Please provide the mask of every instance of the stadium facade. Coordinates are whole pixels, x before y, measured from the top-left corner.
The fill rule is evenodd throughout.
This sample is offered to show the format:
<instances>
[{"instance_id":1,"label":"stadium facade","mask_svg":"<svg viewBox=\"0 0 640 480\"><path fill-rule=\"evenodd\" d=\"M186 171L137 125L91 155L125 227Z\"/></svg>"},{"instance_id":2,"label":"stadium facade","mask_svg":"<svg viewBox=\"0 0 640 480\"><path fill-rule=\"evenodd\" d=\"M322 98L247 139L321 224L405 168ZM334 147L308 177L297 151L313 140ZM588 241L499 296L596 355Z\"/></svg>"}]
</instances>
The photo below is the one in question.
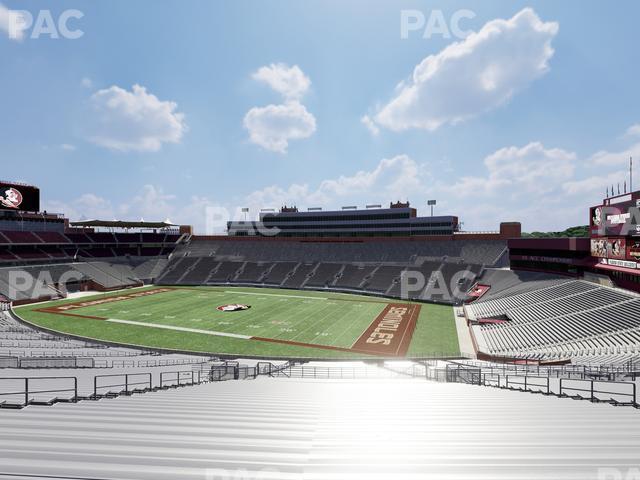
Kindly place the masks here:
<instances>
[{"instance_id":1,"label":"stadium facade","mask_svg":"<svg viewBox=\"0 0 640 480\"><path fill-rule=\"evenodd\" d=\"M380 204L362 210L355 207L345 207L341 210L325 211L315 207L301 213L297 207L282 207L277 213L261 211L258 222L248 222L236 221L228 222L227 228L229 236L250 236L254 235L286 237L333 237L414 236L451 235L459 231L458 217L452 216L418 217L416 209L410 207L410 203L390 203L389 208L381 208Z\"/></svg>"}]
</instances>

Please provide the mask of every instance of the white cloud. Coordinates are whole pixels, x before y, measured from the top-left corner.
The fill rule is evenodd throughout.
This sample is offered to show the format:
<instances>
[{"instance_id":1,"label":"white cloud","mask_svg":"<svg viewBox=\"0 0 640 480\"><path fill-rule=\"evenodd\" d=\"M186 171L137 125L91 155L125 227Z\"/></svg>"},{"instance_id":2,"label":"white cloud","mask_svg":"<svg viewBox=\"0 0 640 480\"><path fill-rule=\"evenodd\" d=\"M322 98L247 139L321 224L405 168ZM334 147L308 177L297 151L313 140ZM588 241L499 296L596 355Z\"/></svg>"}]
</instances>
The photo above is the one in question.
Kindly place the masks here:
<instances>
[{"instance_id":1,"label":"white cloud","mask_svg":"<svg viewBox=\"0 0 640 480\"><path fill-rule=\"evenodd\" d=\"M636 158L636 162L640 157L640 143L636 143L621 151L616 152L612 152L604 150L597 152L588 159L587 163L594 166L605 167L611 167L615 166L628 165L630 157Z\"/></svg>"},{"instance_id":2,"label":"white cloud","mask_svg":"<svg viewBox=\"0 0 640 480\"><path fill-rule=\"evenodd\" d=\"M501 221L522 221L526 229L555 230L583 223L586 209L591 201L580 195L570 195L564 184L575 177L578 159L575 153L557 148L548 148L538 141L525 145L502 148L488 155L480 165L483 170L476 176L464 176L453 182L456 177L449 172L443 172L439 166L420 163L405 154L382 160L372 168L322 181L315 186L296 183L286 186L273 185L249 194L243 202L255 212L264 207L276 208L284 204L295 204L300 207L338 208L346 204L363 206L370 203L386 205L391 201L408 200L420 210L419 214L426 215L426 201L431 198L439 200L435 213L458 215L470 230L496 230Z\"/></svg>"},{"instance_id":3,"label":"white cloud","mask_svg":"<svg viewBox=\"0 0 640 480\"><path fill-rule=\"evenodd\" d=\"M374 122L369 115L363 115L360 120L363 125L368 129L373 136L377 136L379 134L380 130L376 124Z\"/></svg>"},{"instance_id":4,"label":"white cloud","mask_svg":"<svg viewBox=\"0 0 640 480\"><path fill-rule=\"evenodd\" d=\"M71 144L64 143L60 145L60 147L61 149L67 151L74 151L77 149L76 146Z\"/></svg>"},{"instance_id":5,"label":"white cloud","mask_svg":"<svg viewBox=\"0 0 640 480\"><path fill-rule=\"evenodd\" d=\"M428 56L415 67L412 77L398 86L396 96L376 114L374 119L378 125L397 131L413 128L434 130L445 124L455 124L495 108L505 103L517 92L548 71L548 62L554 52L550 44L558 31L558 24L554 22L543 22L531 8L525 8L509 20L496 19L485 24L479 32L470 34L465 40L451 44L437 54Z\"/></svg>"},{"instance_id":6,"label":"white cloud","mask_svg":"<svg viewBox=\"0 0 640 480\"><path fill-rule=\"evenodd\" d=\"M282 95L285 103L276 105L272 104L262 107L252 107L245 116L243 123L250 135L250 141L262 147L267 150L283 154L287 153L289 141L308 138L316 131L316 119L299 101L309 88L311 81L297 65L290 67L288 65L279 63L261 67L252 76L254 80L266 83L274 90Z\"/></svg>"},{"instance_id":7,"label":"white cloud","mask_svg":"<svg viewBox=\"0 0 640 480\"><path fill-rule=\"evenodd\" d=\"M563 184L564 191L570 195L574 195L589 196L600 195L604 197L611 186L617 186L621 181L624 182L628 177L628 171L622 170L618 170L611 172L606 172L600 175L592 176L583 179L568 181Z\"/></svg>"},{"instance_id":8,"label":"white cloud","mask_svg":"<svg viewBox=\"0 0 640 480\"><path fill-rule=\"evenodd\" d=\"M85 88L92 88L93 86L93 82L90 78L86 77L83 77L81 80L81 86Z\"/></svg>"},{"instance_id":9,"label":"white cloud","mask_svg":"<svg viewBox=\"0 0 640 480\"><path fill-rule=\"evenodd\" d=\"M312 82L296 64L292 67L282 63L278 63L259 68L252 76L254 80L266 83L271 88L282 95L286 100L300 100L308 90Z\"/></svg>"},{"instance_id":10,"label":"white cloud","mask_svg":"<svg viewBox=\"0 0 640 480\"><path fill-rule=\"evenodd\" d=\"M179 223L193 225L197 233L205 233L207 225L207 208L221 208L219 204L208 198L196 196L180 197L172 193L165 192L161 187L153 185L144 185L139 192L130 197L116 199L108 199L92 193L86 193L68 201L50 200L45 202L43 208L50 212L63 213L73 221L82 219L119 220L128 220L137 221L143 218L148 221L163 221L167 218ZM217 233L223 232L221 226Z\"/></svg>"},{"instance_id":11,"label":"white cloud","mask_svg":"<svg viewBox=\"0 0 640 480\"><path fill-rule=\"evenodd\" d=\"M50 212L62 213L73 221L89 219L112 220L116 218L115 209L109 200L91 193L87 193L80 196L69 203L57 200L49 200L44 202L44 209Z\"/></svg>"},{"instance_id":12,"label":"white cloud","mask_svg":"<svg viewBox=\"0 0 640 480\"><path fill-rule=\"evenodd\" d=\"M19 23L25 23L24 20L21 22L16 18L12 19L16 24L13 28L13 32L11 24L12 20L11 17L12 15L16 16L21 15L18 11L13 11L9 9L0 3L0 32L4 32L10 39L19 41L24 38L24 30L17 28Z\"/></svg>"},{"instance_id":13,"label":"white cloud","mask_svg":"<svg viewBox=\"0 0 640 480\"><path fill-rule=\"evenodd\" d=\"M513 146L500 149L485 158L484 162L487 172L487 176L462 176L451 188L451 193L463 196L475 196L479 195L501 197L507 195L525 195L547 193L559 187L565 179L573 177L576 157L575 153L556 148L547 149L539 142L532 142L527 145L520 147Z\"/></svg>"},{"instance_id":14,"label":"white cloud","mask_svg":"<svg viewBox=\"0 0 640 480\"><path fill-rule=\"evenodd\" d=\"M152 152L159 151L165 143L179 143L187 129L183 114L176 111L178 105L174 102L159 100L155 95L148 93L146 89L139 85L134 85L131 92L116 86L98 91L91 96L90 104L93 110L93 117L90 121L90 128L89 140L98 145L106 148L125 152L129 151Z\"/></svg>"},{"instance_id":15,"label":"white cloud","mask_svg":"<svg viewBox=\"0 0 640 480\"><path fill-rule=\"evenodd\" d=\"M625 133L625 136L640 136L640 124L634 124L627 129Z\"/></svg>"},{"instance_id":16,"label":"white cloud","mask_svg":"<svg viewBox=\"0 0 640 480\"><path fill-rule=\"evenodd\" d=\"M525 231L543 230L559 230L586 223L587 207L600 203L607 187L622 185L629 172L624 167L592 165L572 152L561 148L550 148L539 142L532 142L523 146L510 146L499 149L477 162L480 171L474 176L463 176L444 170L441 165L421 163L404 154L382 159L370 168L326 179L315 184L295 183L288 185L273 185L245 194L240 193L234 202L250 208L254 215L262 208L277 208L286 204L307 207L339 208L343 205L364 205L374 203L386 205L391 201L408 200L425 216L427 199L438 199L436 214L458 215L468 230L496 230L501 221L521 221ZM198 233L223 233L225 220L244 218L235 205L215 203L211 198L196 196L182 197L152 185L146 185L136 194L113 202L92 194L86 194L68 203L48 202L45 207L48 211L67 213L70 218L131 219L162 220L169 218L181 224L192 224ZM232 215L212 224L209 210Z\"/></svg>"},{"instance_id":17,"label":"white cloud","mask_svg":"<svg viewBox=\"0 0 640 480\"><path fill-rule=\"evenodd\" d=\"M387 159L383 159L371 170L364 170L358 171L351 175L343 175L336 178L323 180L314 189L307 184L293 184L287 187L273 185L251 193L245 198L245 203L255 211L268 207L274 208L286 204L295 204L299 206L305 206L337 208L346 202L350 204L360 202L360 206L370 203L380 203L384 204L392 199L397 200L405 200L412 195L418 196L424 194L424 186L428 184L430 178L425 166L418 163L406 155L400 155Z\"/></svg>"},{"instance_id":18,"label":"white cloud","mask_svg":"<svg viewBox=\"0 0 640 480\"><path fill-rule=\"evenodd\" d=\"M244 118L244 127L249 131L250 141L270 151L286 154L289 141L308 138L316 131L316 121L314 116L306 110L304 106L296 101L292 101L279 105L268 105L264 107L255 107L249 110Z\"/></svg>"}]
</instances>

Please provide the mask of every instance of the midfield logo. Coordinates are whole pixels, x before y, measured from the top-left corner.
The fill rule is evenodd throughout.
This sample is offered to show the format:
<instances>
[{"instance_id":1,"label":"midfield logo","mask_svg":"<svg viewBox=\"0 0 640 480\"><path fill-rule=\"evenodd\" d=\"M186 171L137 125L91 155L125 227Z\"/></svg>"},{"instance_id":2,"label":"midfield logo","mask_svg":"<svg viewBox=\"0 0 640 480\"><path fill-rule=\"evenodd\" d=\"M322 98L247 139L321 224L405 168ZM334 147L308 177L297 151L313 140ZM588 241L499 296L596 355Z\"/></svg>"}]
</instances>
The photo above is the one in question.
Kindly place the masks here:
<instances>
[{"instance_id":1,"label":"midfield logo","mask_svg":"<svg viewBox=\"0 0 640 480\"><path fill-rule=\"evenodd\" d=\"M240 304L229 304L227 305L222 305L217 307L217 310L225 312L248 310L250 307L250 305Z\"/></svg>"}]
</instances>

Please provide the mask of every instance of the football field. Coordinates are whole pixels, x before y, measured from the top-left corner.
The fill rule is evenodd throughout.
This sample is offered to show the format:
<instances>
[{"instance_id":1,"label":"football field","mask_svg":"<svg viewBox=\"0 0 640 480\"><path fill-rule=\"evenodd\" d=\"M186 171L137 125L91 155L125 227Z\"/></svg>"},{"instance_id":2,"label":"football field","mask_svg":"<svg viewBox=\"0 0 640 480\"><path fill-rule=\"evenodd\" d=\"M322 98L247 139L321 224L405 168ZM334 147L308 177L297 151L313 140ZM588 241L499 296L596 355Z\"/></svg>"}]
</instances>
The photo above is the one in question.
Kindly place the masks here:
<instances>
[{"instance_id":1,"label":"football field","mask_svg":"<svg viewBox=\"0 0 640 480\"><path fill-rule=\"evenodd\" d=\"M59 332L126 344L195 352L253 356L274 356L315 358L396 357L458 354L457 336L451 307L414 303L363 296L321 292L255 288L223 287L146 287L138 289L27 306L17 308L16 313L25 320L39 326Z\"/></svg>"}]
</instances>

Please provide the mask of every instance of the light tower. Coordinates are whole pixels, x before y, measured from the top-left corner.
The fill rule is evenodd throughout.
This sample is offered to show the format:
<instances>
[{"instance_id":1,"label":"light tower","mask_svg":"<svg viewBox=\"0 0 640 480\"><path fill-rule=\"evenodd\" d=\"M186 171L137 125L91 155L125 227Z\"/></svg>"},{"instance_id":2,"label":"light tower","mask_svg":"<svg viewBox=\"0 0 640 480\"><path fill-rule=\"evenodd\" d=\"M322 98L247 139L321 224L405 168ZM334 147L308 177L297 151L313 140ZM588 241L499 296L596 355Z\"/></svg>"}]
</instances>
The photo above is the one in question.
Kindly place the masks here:
<instances>
[{"instance_id":1,"label":"light tower","mask_svg":"<svg viewBox=\"0 0 640 480\"><path fill-rule=\"evenodd\" d=\"M430 206L431 210L431 215L433 218L433 213L434 207L436 204L437 203L436 200L428 200L427 205Z\"/></svg>"}]
</instances>

